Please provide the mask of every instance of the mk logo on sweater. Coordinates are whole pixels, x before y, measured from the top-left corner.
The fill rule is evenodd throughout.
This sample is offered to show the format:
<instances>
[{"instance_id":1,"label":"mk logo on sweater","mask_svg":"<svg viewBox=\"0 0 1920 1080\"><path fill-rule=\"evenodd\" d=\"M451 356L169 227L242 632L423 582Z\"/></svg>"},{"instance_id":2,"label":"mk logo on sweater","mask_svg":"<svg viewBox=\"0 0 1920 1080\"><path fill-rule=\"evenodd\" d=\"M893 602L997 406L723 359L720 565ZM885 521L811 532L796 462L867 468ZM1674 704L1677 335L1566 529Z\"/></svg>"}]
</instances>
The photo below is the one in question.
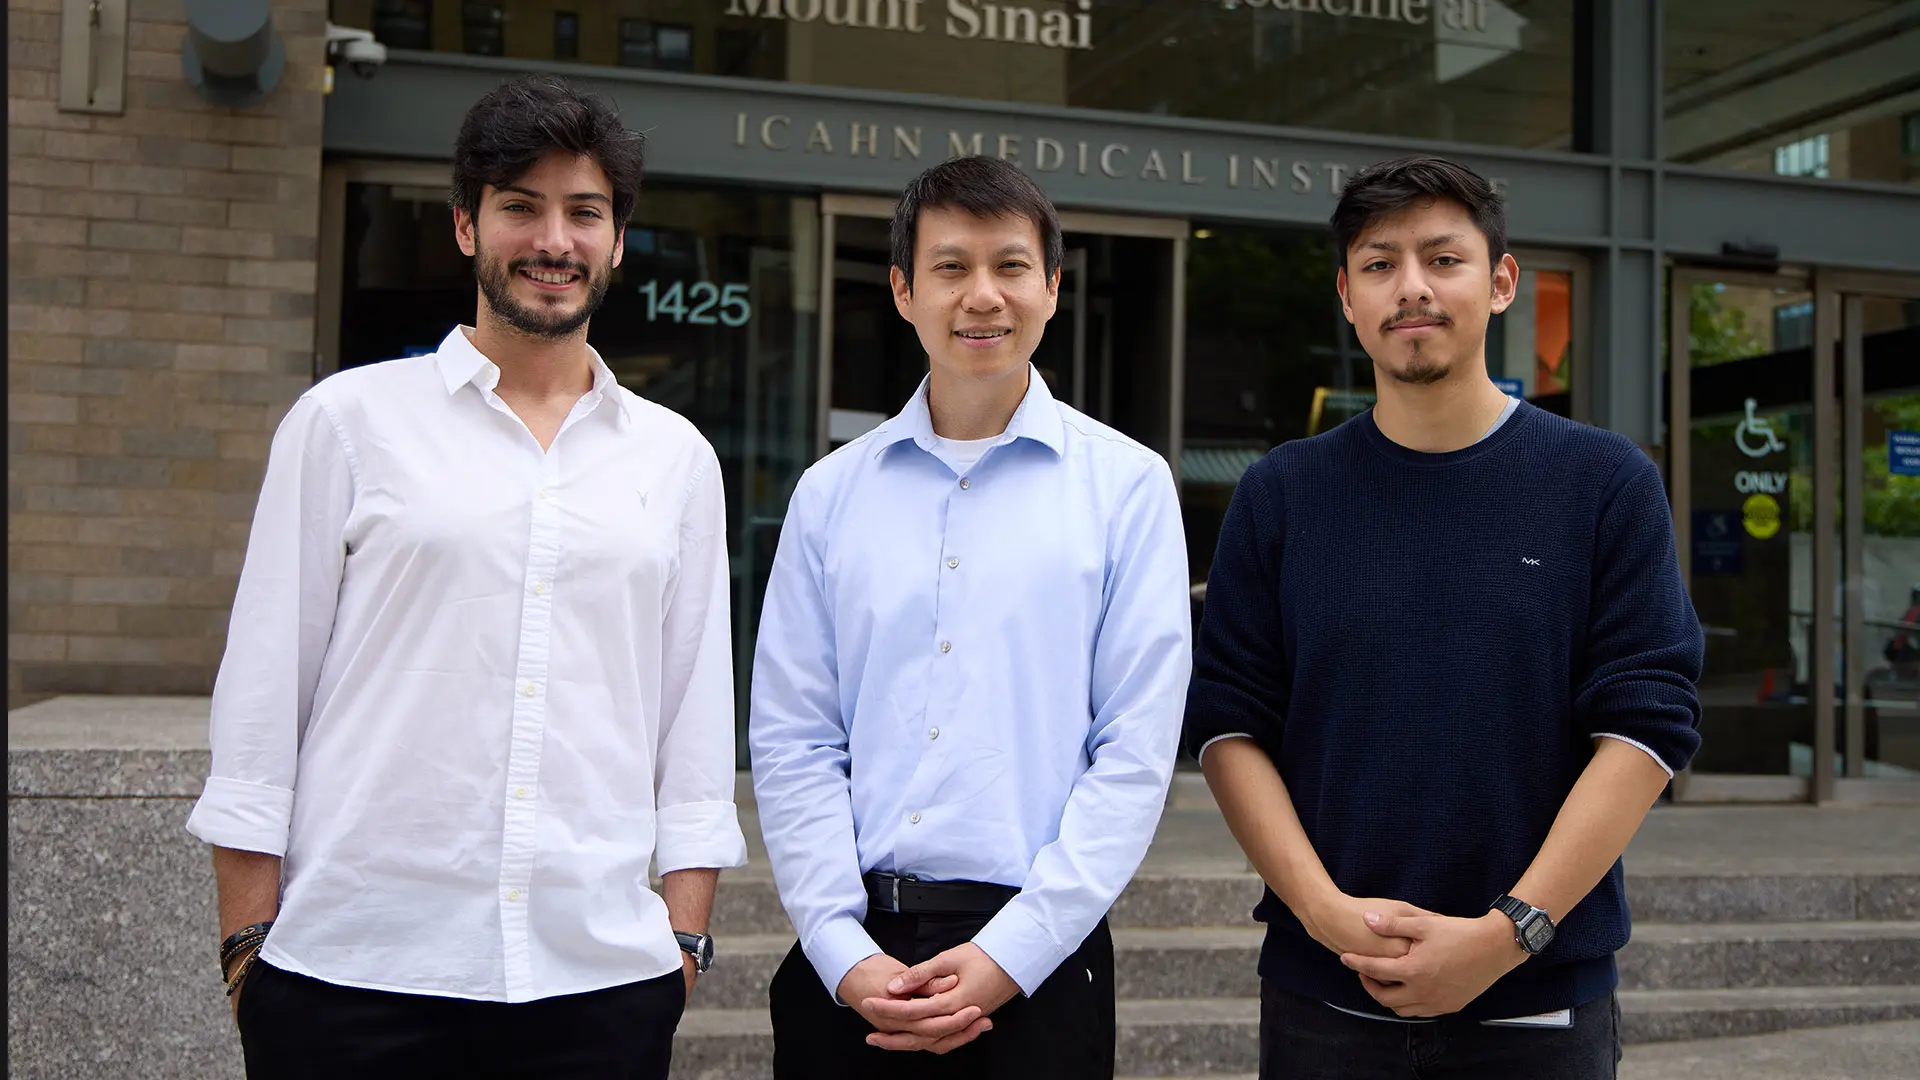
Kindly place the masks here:
<instances>
[{"instance_id":1,"label":"mk logo on sweater","mask_svg":"<svg viewBox=\"0 0 1920 1080\"><path fill-rule=\"evenodd\" d=\"M1541 561L1537 558L1522 557L1521 561L1523 565L1538 567L1542 565Z\"/></svg>"}]
</instances>

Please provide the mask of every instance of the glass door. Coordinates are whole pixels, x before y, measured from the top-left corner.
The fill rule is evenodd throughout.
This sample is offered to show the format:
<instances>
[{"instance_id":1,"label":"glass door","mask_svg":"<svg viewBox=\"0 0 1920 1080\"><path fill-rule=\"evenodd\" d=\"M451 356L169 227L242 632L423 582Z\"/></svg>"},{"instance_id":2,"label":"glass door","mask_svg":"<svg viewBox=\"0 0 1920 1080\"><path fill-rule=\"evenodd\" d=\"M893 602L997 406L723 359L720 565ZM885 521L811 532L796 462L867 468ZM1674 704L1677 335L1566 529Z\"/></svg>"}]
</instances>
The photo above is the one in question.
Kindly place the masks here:
<instances>
[{"instance_id":1,"label":"glass door","mask_svg":"<svg viewBox=\"0 0 1920 1080\"><path fill-rule=\"evenodd\" d=\"M1033 359L1054 396L1148 445L1165 456L1178 476L1185 311L1186 222L1174 219L1147 219L1062 212L1066 249L1058 308ZM927 372L927 362L912 326L898 315L889 284L888 228L894 206L892 199L827 195L822 201L820 277L831 303L823 304L819 410L820 454L861 435L898 411Z\"/></svg>"},{"instance_id":2,"label":"glass door","mask_svg":"<svg viewBox=\"0 0 1920 1080\"><path fill-rule=\"evenodd\" d=\"M1670 275L1668 475L1682 568L1707 639L1700 687L1702 746L1690 770L1674 780L1674 798L1691 801L1798 801L1831 784L1834 704L1832 571L1837 557L1830 514L1818 512L1834 498L1830 405L1832 394L1831 351L1814 348L1823 333L1830 342L1835 328L1816 316L1815 294L1804 277L1677 269Z\"/></svg>"},{"instance_id":3,"label":"glass door","mask_svg":"<svg viewBox=\"0 0 1920 1080\"><path fill-rule=\"evenodd\" d=\"M1837 274L1822 277L1820 286L1838 300L1841 343L1838 360L1841 391L1841 629L1837 663L1842 703L1838 732L1841 767L1836 796L1850 800L1920 801L1920 279Z\"/></svg>"}]
</instances>

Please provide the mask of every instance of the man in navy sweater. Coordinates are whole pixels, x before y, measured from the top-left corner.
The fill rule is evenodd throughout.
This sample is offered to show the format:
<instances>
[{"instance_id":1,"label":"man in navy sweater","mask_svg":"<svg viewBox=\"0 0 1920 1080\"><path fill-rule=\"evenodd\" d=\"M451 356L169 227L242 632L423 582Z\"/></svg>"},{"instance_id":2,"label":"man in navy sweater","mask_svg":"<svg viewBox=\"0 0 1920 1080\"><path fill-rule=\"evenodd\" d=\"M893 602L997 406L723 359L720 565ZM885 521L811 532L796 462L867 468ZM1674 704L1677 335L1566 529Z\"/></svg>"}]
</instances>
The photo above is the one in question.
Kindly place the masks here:
<instances>
[{"instance_id":1,"label":"man in navy sweater","mask_svg":"<svg viewBox=\"0 0 1920 1080\"><path fill-rule=\"evenodd\" d=\"M1630 934L1619 858L1653 802L1696 749L1703 633L1681 581L1664 487L1654 464L1625 437L1570 422L1508 397L1489 380L1484 352L1488 318L1513 302L1519 269L1506 249L1503 201L1478 174L1430 156L1380 163L1351 178L1332 219L1345 262L1336 279L1344 310L1375 366L1376 407L1319 437L1283 444L1249 469L1231 500L1212 567L1189 697L1186 737L1234 834L1269 888L1253 914L1269 926L1262 954L1261 1078L1489 1077L1570 1080L1614 1076L1619 1053L1614 955Z\"/></svg>"}]
</instances>

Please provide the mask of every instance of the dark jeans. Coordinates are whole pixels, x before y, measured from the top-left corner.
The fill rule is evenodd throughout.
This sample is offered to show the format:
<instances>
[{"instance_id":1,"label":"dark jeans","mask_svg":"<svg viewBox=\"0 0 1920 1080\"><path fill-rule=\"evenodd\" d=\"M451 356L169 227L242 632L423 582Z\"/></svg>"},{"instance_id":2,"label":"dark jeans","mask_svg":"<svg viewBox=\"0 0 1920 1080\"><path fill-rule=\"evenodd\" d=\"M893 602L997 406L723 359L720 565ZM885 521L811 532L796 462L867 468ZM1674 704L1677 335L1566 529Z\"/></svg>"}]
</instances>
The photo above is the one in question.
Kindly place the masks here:
<instances>
[{"instance_id":1,"label":"dark jeans","mask_svg":"<svg viewBox=\"0 0 1920 1080\"><path fill-rule=\"evenodd\" d=\"M1574 1008L1571 1028L1493 1027L1445 1016L1432 1023L1410 1024L1352 1016L1313 999L1284 992L1263 979L1260 1037L1260 1080L1480 1080L1613 1080L1621 1055L1618 1001L1612 994Z\"/></svg>"},{"instance_id":2,"label":"dark jeans","mask_svg":"<svg viewBox=\"0 0 1920 1080\"><path fill-rule=\"evenodd\" d=\"M379 991L336 985L279 969L258 961L243 984L237 1015L249 1080L367 1080L439 1078L521 1080L532 1077L577 1080L666 1080L674 1035L686 1002L682 972L603 990L512 1004Z\"/></svg>"},{"instance_id":3,"label":"dark jeans","mask_svg":"<svg viewBox=\"0 0 1920 1080\"><path fill-rule=\"evenodd\" d=\"M901 1080L996 1080L1042 1076L1049 1080L1110 1079L1115 1069L1115 1024L1113 946L1105 919L1029 998L1017 995L991 1015L994 1029L946 1055L883 1050L864 1043L874 1029L853 1008L836 1003L797 944L772 979L769 996L775 1046L774 1075L779 1080ZM988 920L988 916L916 915L874 911L864 924L884 953L910 966L970 940Z\"/></svg>"}]
</instances>

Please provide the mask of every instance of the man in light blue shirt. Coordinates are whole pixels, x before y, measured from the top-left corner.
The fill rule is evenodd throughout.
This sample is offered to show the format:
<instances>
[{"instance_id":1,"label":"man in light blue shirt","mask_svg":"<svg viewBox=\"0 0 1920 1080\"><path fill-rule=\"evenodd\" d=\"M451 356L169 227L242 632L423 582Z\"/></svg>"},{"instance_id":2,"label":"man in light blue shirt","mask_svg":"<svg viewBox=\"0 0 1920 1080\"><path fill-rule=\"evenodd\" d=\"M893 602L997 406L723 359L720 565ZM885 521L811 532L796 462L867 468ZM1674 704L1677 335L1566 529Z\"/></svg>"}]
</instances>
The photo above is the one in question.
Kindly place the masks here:
<instances>
[{"instance_id":1,"label":"man in light blue shirt","mask_svg":"<svg viewBox=\"0 0 1920 1080\"><path fill-rule=\"evenodd\" d=\"M1104 915L1137 868L1159 819L1174 760L1191 664L1187 561L1176 491L1167 464L1154 452L1054 399L1029 361L1055 308L1063 249L1056 211L1028 177L1001 160L973 156L932 168L906 187L892 224L892 289L930 357L930 374L900 414L813 465L798 484L780 540L757 641L749 735L760 818L781 897L800 939L770 986L776 1077L897 1077L900 1051L929 1050L946 1056L916 1063L915 1076L1111 1077L1114 1063L1113 950Z\"/></svg>"}]
</instances>

